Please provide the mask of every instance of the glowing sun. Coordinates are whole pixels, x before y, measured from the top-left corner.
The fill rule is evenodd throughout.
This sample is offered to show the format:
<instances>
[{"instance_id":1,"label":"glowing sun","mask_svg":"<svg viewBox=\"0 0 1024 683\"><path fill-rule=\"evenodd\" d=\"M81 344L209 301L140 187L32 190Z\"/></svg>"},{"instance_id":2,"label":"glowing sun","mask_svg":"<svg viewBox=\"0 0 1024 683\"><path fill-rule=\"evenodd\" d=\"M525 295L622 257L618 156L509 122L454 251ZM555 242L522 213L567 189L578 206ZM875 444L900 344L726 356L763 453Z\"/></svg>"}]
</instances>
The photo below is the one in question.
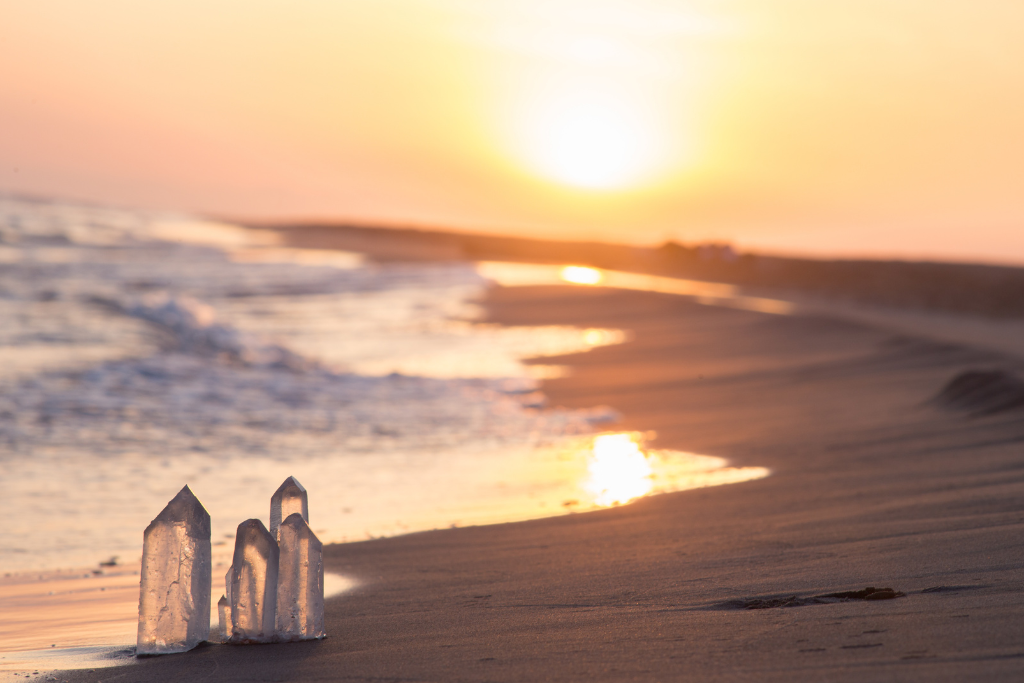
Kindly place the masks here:
<instances>
[{"instance_id":1,"label":"glowing sun","mask_svg":"<svg viewBox=\"0 0 1024 683\"><path fill-rule=\"evenodd\" d=\"M531 165L542 175L565 184L587 189L619 189L640 183L655 170L657 163L654 124L639 105L624 95L614 96L610 93L590 92L567 92L545 98L535 106L528 117L526 133Z\"/></svg>"}]
</instances>

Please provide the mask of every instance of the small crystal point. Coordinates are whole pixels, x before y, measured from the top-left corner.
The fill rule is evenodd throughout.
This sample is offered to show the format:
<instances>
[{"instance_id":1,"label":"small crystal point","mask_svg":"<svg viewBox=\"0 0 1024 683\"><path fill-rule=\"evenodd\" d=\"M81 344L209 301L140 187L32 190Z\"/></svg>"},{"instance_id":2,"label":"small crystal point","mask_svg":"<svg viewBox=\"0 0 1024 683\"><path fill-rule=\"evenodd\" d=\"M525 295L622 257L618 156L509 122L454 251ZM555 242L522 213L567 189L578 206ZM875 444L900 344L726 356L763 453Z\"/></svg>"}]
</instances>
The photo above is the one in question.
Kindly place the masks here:
<instances>
[{"instance_id":1,"label":"small crystal point","mask_svg":"<svg viewBox=\"0 0 1024 683\"><path fill-rule=\"evenodd\" d=\"M210 631L210 598L212 578L210 515L186 485L167 505L145 530L141 572L137 654L143 655L185 652L207 639Z\"/></svg>"},{"instance_id":2,"label":"small crystal point","mask_svg":"<svg viewBox=\"0 0 1024 683\"><path fill-rule=\"evenodd\" d=\"M238 527L231 571L230 601L232 630L230 641L235 643L272 642L274 638L279 560L278 544L259 519L251 519L241 523Z\"/></svg>"},{"instance_id":3,"label":"small crystal point","mask_svg":"<svg viewBox=\"0 0 1024 683\"><path fill-rule=\"evenodd\" d=\"M231 611L230 604L226 595L223 595L218 602L219 626L219 632L223 640L227 640L232 635L231 616Z\"/></svg>"},{"instance_id":4,"label":"small crystal point","mask_svg":"<svg viewBox=\"0 0 1024 683\"><path fill-rule=\"evenodd\" d=\"M278 539L278 530L283 520L287 519L292 513L299 513L305 521L309 523L308 506L308 498L306 490L294 477L289 476L281 485L273 495L271 500L270 521L270 533Z\"/></svg>"},{"instance_id":5,"label":"small crystal point","mask_svg":"<svg viewBox=\"0 0 1024 683\"><path fill-rule=\"evenodd\" d=\"M325 637L324 622L324 591L323 546L300 513L292 513L279 528L280 562L278 586L276 627L278 639L286 641L317 639Z\"/></svg>"}]
</instances>

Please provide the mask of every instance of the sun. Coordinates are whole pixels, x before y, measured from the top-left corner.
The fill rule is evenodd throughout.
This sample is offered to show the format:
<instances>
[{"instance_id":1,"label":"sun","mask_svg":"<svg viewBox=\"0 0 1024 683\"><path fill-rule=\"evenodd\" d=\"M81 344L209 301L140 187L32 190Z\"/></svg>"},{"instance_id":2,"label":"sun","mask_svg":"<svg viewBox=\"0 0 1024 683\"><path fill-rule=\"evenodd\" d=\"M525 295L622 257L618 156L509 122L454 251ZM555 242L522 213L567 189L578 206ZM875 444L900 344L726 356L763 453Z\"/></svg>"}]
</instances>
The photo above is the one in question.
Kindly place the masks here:
<instances>
[{"instance_id":1,"label":"sun","mask_svg":"<svg viewBox=\"0 0 1024 683\"><path fill-rule=\"evenodd\" d=\"M642 183L655 172L658 160L655 141L656 125L640 105L624 93L568 91L550 95L537 102L527 115L526 138L530 166L541 175L557 182L583 189L598 190L621 189Z\"/></svg>"}]
</instances>

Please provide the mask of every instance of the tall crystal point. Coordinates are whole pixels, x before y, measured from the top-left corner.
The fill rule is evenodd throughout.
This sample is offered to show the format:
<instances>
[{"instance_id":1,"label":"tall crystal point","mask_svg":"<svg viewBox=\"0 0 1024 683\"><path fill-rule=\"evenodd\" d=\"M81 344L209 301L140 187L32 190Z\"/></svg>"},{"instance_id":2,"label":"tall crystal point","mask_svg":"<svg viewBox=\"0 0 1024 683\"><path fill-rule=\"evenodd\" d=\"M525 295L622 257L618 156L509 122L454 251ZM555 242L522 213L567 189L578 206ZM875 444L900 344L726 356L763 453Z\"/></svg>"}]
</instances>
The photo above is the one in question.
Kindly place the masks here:
<instances>
[{"instance_id":1,"label":"tall crystal point","mask_svg":"<svg viewBox=\"0 0 1024 683\"><path fill-rule=\"evenodd\" d=\"M283 520L287 519L292 513L299 513L305 521L309 523L308 506L308 499L306 490L294 477L289 476L282 484L273 495L271 500L270 521L270 532L275 538L279 538L278 530Z\"/></svg>"},{"instance_id":2,"label":"tall crystal point","mask_svg":"<svg viewBox=\"0 0 1024 683\"><path fill-rule=\"evenodd\" d=\"M210 631L210 607L212 576L210 515L186 485L167 505L145 530L141 572L137 654L143 655L185 652L207 639Z\"/></svg>"},{"instance_id":3,"label":"tall crystal point","mask_svg":"<svg viewBox=\"0 0 1024 683\"><path fill-rule=\"evenodd\" d=\"M324 592L323 547L300 513L292 513L279 528L280 566L278 584L276 628L278 639L286 641L317 639L325 637L324 622Z\"/></svg>"},{"instance_id":4,"label":"tall crystal point","mask_svg":"<svg viewBox=\"0 0 1024 683\"><path fill-rule=\"evenodd\" d=\"M258 642L271 642L274 638L279 559L278 544L259 519L250 519L240 524L237 530L231 573L230 596L232 633L229 641L237 643Z\"/></svg>"}]
</instances>

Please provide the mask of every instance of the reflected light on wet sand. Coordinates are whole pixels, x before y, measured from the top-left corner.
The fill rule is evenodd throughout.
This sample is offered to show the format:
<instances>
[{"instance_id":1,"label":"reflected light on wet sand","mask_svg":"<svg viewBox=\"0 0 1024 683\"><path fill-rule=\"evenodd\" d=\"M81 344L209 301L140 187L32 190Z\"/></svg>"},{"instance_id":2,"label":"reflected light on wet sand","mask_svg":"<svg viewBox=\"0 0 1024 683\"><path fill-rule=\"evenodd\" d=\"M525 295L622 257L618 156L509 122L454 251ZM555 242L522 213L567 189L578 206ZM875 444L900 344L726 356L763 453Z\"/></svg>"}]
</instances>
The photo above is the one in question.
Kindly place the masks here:
<instances>
[{"instance_id":1,"label":"reflected light on wet sand","mask_svg":"<svg viewBox=\"0 0 1024 683\"><path fill-rule=\"evenodd\" d=\"M689 297L699 304L732 308L777 315L792 315L797 308L788 301L743 295L739 287L728 284L593 268L589 267L499 262L477 262L477 270L480 275L504 287L562 284L574 284L669 294Z\"/></svg>"},{"instance_id":2,"label":"reflected light on wet sand","mask_svg":"<svg viewBox=\"0 0 1024 683\"><path fill-rule=\"evenodd\" d=\"M576 284L591 285L599 284L603 278L601 271L594 268L579 266L566 266L560 271L560 276L563 281Z\"/></svg>"},{"instance_id":3,"label":"reflected light on wet sand","mask_svg":"<svg viewBox=\"0 0 1024 683\"><path fill-rule=\"evenodd\" d=\"M592 450L587 459L587 477L580 485L591 497L592 504L598 508L624 504L650 494L662 493L755 480L766 477L770 473L768 469L760 467L732 468L723 458L669 450L656 450L644 451L642 436L636 433L603 434L594 438Z\"/></svg>"},{"instance_id":4,"label":"reflected light on wet sand","mask_svg":"<svg viewBox=\"0 0 1024 683\"><path fill-rule=\"evenodd\" d=\"M595 505L606 506L625 503L649 493L653 489L652 467L636 442L627 434L600 435L594 440L593 453L588 465L590 477L584 484L584 488L594 495Z\"/></svg>"},{"instance_id":5,"label":"reflected light on wet sand","mask_svg":"<svg viewBox=\"0 0 1024 683\"><path fill-rule=\"evenodd\" d=\"M135 562L110 569L37 572L0 577L0 681L16 672L61 669L102 668L133 663L139 599L139 573ZM215 566L211 598L211 641L217 641L217 602L224 590L222 578L228 564L222 563ZM345 593L358 585L352 577L326 572L324 576L325 597L329 599Z\"/></svg>"}]
</instances>

